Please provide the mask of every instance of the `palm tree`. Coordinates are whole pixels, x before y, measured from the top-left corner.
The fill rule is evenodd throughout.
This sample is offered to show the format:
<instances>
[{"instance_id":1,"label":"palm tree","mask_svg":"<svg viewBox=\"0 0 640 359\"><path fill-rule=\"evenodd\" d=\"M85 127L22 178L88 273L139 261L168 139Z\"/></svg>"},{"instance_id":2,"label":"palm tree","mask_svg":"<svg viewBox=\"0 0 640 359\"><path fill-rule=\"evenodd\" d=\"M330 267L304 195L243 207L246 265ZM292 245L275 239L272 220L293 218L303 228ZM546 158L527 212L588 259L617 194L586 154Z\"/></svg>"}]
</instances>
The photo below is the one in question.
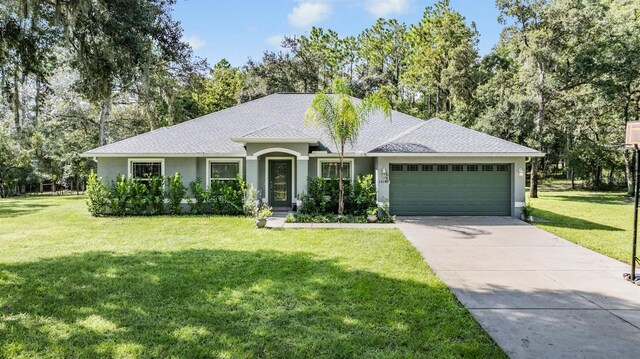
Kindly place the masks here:
<instances>
[{"instance_id":1,"label":"palm tree","mask_svg":"<svg viewBox=\"0 0 640 359\"><path fill-rule=\"evenodd\" d=\"M333 141L338 151L339 160L338 173L339 194L338 207L338 214L342 215L344 211L344 195L343 176L342 172L345 147L348 143L353 145L357 142L360 128L374 112L381 111L386 118L391 118L391 105L380 96L375 93L366 97L362 100L356 100L350 96L351 92L344 82L338 82L334 94L317 93L305 114L305 124L313 123L314 125L322 127Z\"/></svg>"}]
</instances>

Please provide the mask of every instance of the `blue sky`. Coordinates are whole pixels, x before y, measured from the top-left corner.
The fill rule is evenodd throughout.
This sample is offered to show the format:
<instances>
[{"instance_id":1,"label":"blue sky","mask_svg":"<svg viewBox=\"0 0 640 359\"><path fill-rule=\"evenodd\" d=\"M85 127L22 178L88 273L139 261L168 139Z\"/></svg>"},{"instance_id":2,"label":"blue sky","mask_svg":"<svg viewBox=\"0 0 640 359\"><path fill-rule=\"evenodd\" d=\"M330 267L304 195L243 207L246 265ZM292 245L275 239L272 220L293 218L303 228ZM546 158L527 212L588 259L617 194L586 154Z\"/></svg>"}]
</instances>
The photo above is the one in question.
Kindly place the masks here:
<instances>
[{"instance_id":1,"label":"blue sky","mask_svg":"<svg viewBox=\"0 0 640 359\"><path fill-rule=\"evenodd\" d=\"M259 60L264 50L278 50L281 36L307 34L313 26L333 29L341 36L356 35L366 28L372 26L378 17L393 18L408 24L415 24L421 19L425 6L434 4L435 0L179 0L174 7L174 18L182 23L185 38L192 46L196 55L207 59L211 66L224 57L234 66L243 66L249 57ZM501 28L497 21L498 13L494 0L451 0L451 6L462 14L468 22L474 21L480 34L479 50L482 55L487 54L498 41Z\"/></svg>"}]
</instances>

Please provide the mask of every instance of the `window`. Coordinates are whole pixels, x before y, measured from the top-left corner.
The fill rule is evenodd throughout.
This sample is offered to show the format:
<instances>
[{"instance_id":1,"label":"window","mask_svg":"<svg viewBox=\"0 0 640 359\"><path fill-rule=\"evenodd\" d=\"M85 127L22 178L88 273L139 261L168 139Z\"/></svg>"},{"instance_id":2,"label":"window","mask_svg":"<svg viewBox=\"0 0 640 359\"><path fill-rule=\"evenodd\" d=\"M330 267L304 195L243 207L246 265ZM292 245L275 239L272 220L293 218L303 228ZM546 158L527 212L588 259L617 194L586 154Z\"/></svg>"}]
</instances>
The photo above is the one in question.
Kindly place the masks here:
<instances>
[{"instance_id":1,"label":"window","mask_svg":"<svg viewBox=\"0 0 640 359\"><path fill-rule=\"evenodd\" d=\"M409 164L411 165L407 165L407 171L418 171L418 165L414 164Z\"/></svg>"},{"instance_id":2,"label":"window","mask_svg":"<svg viewBox=\"0 0 640 359\"><path fill-rule=\"evenodd\" d=\"M463 165L452 165L452 171L458 171L456 172L463 171Z\"/></svg>"},{"instance_id":3,"label":"window","mask_svg":"<svg viewBox=\"0 0 640 359\"><path fill-rule=\"evenodd\" d=\"M437 171L442 171L440 172L448 171L448 165L437 165Z\"/></svg>"},{"instance_id":4,"label":"window","mask_svg":"<svg viewBox=\"0 0 640 359\"><path fill-rule=\"evenodd\" d=\"M142 182L148 182L151 177L160 177L164 176L164 159L129 159L129 176Z\"/></svg>"},{"instance_id":5,"label":"window","mask_svg":"<svg viewBox=\"0 0 640 359\"><path fill-rule=\"evenodd\" d=\"M210 162L211 179L228 180L235 180L239 172L239 162Z\"/></svg>"},{"instance_id":6,"label":"window","mask_svg":"<svg viewBox=\"0 0 640 359\"><path fill-rule=\"evenodd\" d=\"M468 171L472 172L471 171L475 172L478 171L478 165L467 165L467 171Z\"/></svg>"},{"instance_id":7,"label":"window","mask_svg":"<svg viewBox=\"0 0 640 359\"><path fill-rule=\"evenodd\" d=\"M495 166L497 167L497 171L499 171L503 172L508 171L509 167L509 165L503 164Z\"/></svg>"},{"instance_id":8,"label":"window","mask_svg":"<svg viewBox=\"0 0 640 359\"><path fill-rule=\"evenodd\" d=\"M422 165L422 171L433 171L433 165Z\"/></svg>"},{"instance_id":9,"label":"window","mask_svg":"<svg viewBox=\"0 0 640 359\"><path fill-rule=\"evenodd\" d=\"M327 180L332 179L337 179L338 175L339 161L331 160L319 160L320 173L321 177ZM344 160L342 170L342 178L348 180L352 180L353 160Z\"/></svg>"},{"instance_id":10,"label":"window","mask_svg":"<svg viewBox=\"0 0 640 359\"><path fill-rule=\"evenodd\" d=\"M236 180L238 176L242 177L242 163L240 158L210 158L206 160L207 166L207 184L210 184L213 179L221 180L223 181Z\"/></svg>"},{"instance_id":11,"label":"window","mask_svg":"<svg viewBox=\"0 0 640 359\"><path fill-rule=\"evenodd\" d=\"M493 165L482 165L482 171L493 171Z\"/></svg>"},{"instance_id":12,"label":"window","mask_svg":"<svg viewBox=\"0 0 640 359\"><path fill-rule=\"evenodd\" d=\"M391 171L403 171L403 165L399 164L391 164Z\"/></svg>"}]
</instances>

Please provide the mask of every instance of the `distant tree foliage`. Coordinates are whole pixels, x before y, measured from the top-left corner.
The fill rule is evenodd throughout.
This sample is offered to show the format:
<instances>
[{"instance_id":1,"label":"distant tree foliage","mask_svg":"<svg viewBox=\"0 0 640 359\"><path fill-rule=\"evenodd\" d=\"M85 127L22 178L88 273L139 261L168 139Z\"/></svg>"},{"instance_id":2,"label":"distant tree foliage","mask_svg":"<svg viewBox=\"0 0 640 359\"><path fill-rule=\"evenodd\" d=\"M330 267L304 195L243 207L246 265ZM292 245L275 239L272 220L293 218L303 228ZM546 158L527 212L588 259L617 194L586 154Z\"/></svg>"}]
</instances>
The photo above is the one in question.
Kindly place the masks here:
<instances>
[{"instance_id":1,"label":"distant tree foliage","mask_svg":"<svg viewBox=\"0 0 640 359\"><path fill-rule=\"evenodd\" d=\"M332 29L312 28L304 35L284 37L279 51L265 51L260 59L249 59L245 65L236 68L223 58L211 68L204 60L193 57L178 23L170 17L174 0L88 0L58 1L6 0L0 6L0 192L2 196L39 189L40 185L82 190L94 162L78 155L88 149L161 127L173 125L215 111L277 92L331 93L339 82L349 86L353 95L360 98L373 95L385 100L395 109L422 118L438 117L543 151L548 155L530 162L531 195L535 198L540 177L561 176L573 181L582 180L590 187L623 186L633 191L633 159L631 153L620 150L626 122L640 119L640 2L628 0L495 0L503 27L500 39L490 53L480 57L477 48L479 36L476 27L444 0L425 8L421 20L412 25L392 19L380 19L357 35L344 37Z\"/></svg>"}]
</instances>

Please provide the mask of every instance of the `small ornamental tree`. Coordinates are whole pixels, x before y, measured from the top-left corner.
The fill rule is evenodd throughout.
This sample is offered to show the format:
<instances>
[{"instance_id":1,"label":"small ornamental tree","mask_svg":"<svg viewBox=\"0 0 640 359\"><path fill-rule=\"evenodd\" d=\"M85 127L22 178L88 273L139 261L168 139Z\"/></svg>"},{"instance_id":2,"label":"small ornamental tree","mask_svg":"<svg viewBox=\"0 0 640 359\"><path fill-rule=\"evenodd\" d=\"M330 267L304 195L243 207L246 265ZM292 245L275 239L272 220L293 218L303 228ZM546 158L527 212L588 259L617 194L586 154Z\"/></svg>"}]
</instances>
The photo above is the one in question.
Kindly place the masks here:
<instances>
[{"instance_id":1,"label":"small ornamental tree","mask_svg":"<svg viewBox=\"0 0 640 359\"><path fill-rule=\"evenodd\" d=\"M338 203L338 214L342 215L344 211L344 186L342 173L345 148L347 144L353 145L357 142L360 130L374 112L381 111L386 118L391 118L391 106L385 99L375 93L369 95L362 100L356 100L351 95L351 91L344 81L337 81L333 94L317 93L305 114L305 125L311 123L322 128L333 141L338 151L339 160L338 173L339 194Z\"/></svg>"}]
</instances>

